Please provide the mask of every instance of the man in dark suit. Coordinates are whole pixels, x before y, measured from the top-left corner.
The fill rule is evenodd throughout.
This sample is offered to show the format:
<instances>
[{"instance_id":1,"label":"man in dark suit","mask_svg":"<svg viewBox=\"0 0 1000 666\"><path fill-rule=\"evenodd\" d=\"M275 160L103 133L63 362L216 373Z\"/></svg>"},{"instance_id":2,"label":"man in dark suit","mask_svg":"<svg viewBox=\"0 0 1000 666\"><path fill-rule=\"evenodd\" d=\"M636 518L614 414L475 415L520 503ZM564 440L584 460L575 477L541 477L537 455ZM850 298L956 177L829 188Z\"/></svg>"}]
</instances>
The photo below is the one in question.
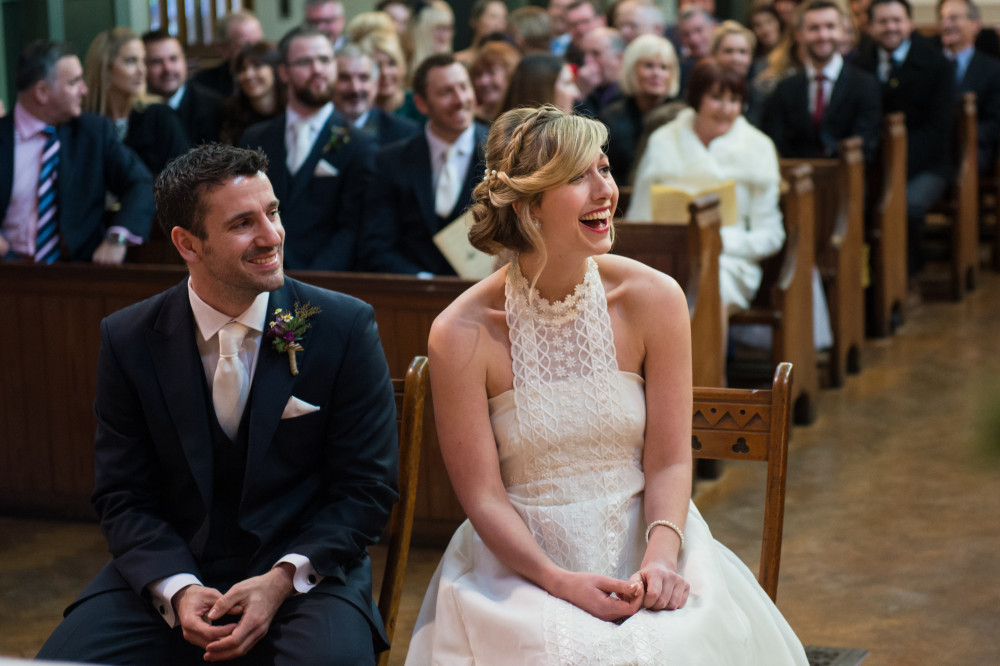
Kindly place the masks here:
<instances>
[{"instance_id":1,"label":"man in dark suit","mask_svg":"<svg viewBox=\"0 0 1000 666\"><path fill-rule=\"evenodd\" d=\"M94 502L113 557L78 598L38 655L42 659L131 664L192 664L241 658L240 664L374 664L374 653L385 648L385 632L371 598L371 572L366 547L378 538L396 497L397 436L392 388L371 307L355 299L284 278L282 264L283 231L275 195L265 174L267 158L260 152L210 144L196 148L169 164L156 183L157 218L185 261L191 277L159 295L115 313L102 322L97 391Z\"/></svg>"},{"instance_id":2,"label":"man in dark suit","mask_svg":"<svg viewBox=\"0 0 1000 666\"><path fill-rule=\"evenodd\" d=\"M927 212L943 195L954 172L951 156L951 141L955 100L953 66L926 38L914 32L911 7L908 0L873 0L868 9L869 29L875 47L858 55L857 64L878 77L882 84L882 105L884 113L903 111L906 117L908 160L907 171L908 265L911 303L920 298L915 278L921 267L920 243Z\"/></svg>"},{"instance_id":3,"label":"man in dark suit","mask_svg":"<svg viewBox=\"0 0 1000 666\"><path fill-rule=\"evenodd\" d=\"M122 263L127 247L147 240L153 215L152 176L133 151L121 145L108 118L81 113L81 101L86 92L80 61L67 45L56 42L35 42L29 45L19 60L16 75L18 98L10 114L0 118L0 211L3 217L0 235L0 259L24 259L47 263L62 260ZM106 191L111 191L119 198L120 208L107 228L105 224Z\"/></svg>"},{"instance_id":4,"label":"man in dark suit","mask_svg":"<svg viewBox=\"0 0 1000 666\"><path fill-rule=\"evenodd\" d=\"M146 50L147 89L152 93L161 96L168 105L175 110L191 145L218 141L223 117L223 99L218 93L188 79L187 61L182 46L176 38L163 30L145 33L142 37Z\"/></svg>"},{"instance_id":5,"label":"man in dark suit","mask_svg":"<svg viewBox=\"0 0 1000 666\"><path fill-rule=\"evenodd\" d=\"M796 30L796 41L803 47L805 68L782 80L768 99L764 114L763 129L772 138L780 156L788 158L813 158L832 157L837 154L837 142L852 135L863 138L865 158L871 160L878 146L881 118L880 90L877 79L872 75L844 61L838 49L843 39L843 10L835 0L811 0L800 9Z\"/></svg>"},{"instance_id":6,"label":"man in dark suit","mask_svg":"<svg viewBox=\"0 0 1000 666\"><path fill-rule=\"evenodd\" d=\"M353 127L372 137L380 147L420 134L421 127L415 120L398 115L388 113L374 105L379 76L378 63L354 44L347 44L337 52L337 78L333 93L333 101L336 109Z\"/></svg>"},{"instance_id":7,"label":"man in dark suit","mask_svg":"<svg viewBox=\"0 0 1000 666\"><path fill-rule=\"evenodd\" d=\"M997 158L997 147L1000 142L1000 61L982 53L975 45L977 35L981 32L980 10L972 0L945 0L939 4L938 10L941 27L941 38L945 55L954 62L957 93L974 92L977 97L977 119L978 163L980 173L985 173L993 167Z\"/></svg>"},{"instance_id":8,"label":"man in dark suit","mask_svg":"<svg viewBox=\"0 0 1000 666\"><path fill-rule=\"evenodd\" d=\"M216 22L214 33L215 42L221 61L218 65L198 71L191 80L214 91L225 99L234 93L234 77L232 68L239 53L244 46L257 43L263 40L263 31L259 20L248 10L236 10L224 16Z\"/></svg>"},{"instance_id":9,"label":"man in dark suit","mask_svg":"<svg viewBox=\"0 0 1000 666\"><path fill-rule=\"evenodd\" d=\"M454 275L455 271L433 242L433 236L461 215L471 202L471 192L483 176L486 130L474 123L474 93L467 70L449 54L439 54L427 58L416 70L413 81L414 99L418 109L428 117L424 132L412 138L384 147L376 156L376 178L370 192L367 218L362 228L359 255L364 270L397 273Z\"/></svg>"},{"instance_id":10,"label":"man in dark suit","mask_svg":"<svg viewBox=\"0 0 1000 666\"><path fill-rule=\"evenodd\" d=\"M285 35L279 44L279 75L289 91L286 113L247 129L240 141L249 148L261 147L269 158L269 176L280 200L287 227L285 262L287 268L342 271L354 269L358 227L363 219L363 197L372 179L374 143L369 137L351 128L334 109L331 99L336 76L336 63L331 45L325 35L312 27L298 26Z\"/></svg>"}]
</instances>

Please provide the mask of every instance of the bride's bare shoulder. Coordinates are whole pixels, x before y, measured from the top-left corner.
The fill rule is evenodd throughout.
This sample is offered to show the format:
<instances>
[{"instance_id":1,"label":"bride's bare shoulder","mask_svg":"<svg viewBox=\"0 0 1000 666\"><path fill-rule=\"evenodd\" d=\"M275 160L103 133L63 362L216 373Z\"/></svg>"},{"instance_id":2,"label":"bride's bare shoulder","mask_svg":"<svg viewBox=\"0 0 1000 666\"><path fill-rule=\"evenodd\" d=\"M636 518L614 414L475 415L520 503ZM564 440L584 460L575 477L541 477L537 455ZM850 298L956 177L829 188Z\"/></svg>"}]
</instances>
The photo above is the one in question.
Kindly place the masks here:
<instances>
[{"instance_id":1,"label":"bride's bare shoulder","mask_svg":"<svg viewBox=\"0 0 1000 666\"><path fill-rule=\"evenodd\" d=\"M596 258L609 300L621 299L638 307L645 308L684 300L684 293L674 278L633 259L611 254L607 254Z\"/></svg>"},{"instance_id":2,"label":"bride's bare shoulder","mask_svg":"<svg viewBox=\"0 0 1000 666\"><path fill-rule=\"evenodd\" d=\"M430 344L442 343L447 345L474 342L476 338L484 332L491 333L493 328L504 319L505 283L506 267L503 267L474 285L461 294L435 318L431 330Z\"/></svg>"}]
</instances>

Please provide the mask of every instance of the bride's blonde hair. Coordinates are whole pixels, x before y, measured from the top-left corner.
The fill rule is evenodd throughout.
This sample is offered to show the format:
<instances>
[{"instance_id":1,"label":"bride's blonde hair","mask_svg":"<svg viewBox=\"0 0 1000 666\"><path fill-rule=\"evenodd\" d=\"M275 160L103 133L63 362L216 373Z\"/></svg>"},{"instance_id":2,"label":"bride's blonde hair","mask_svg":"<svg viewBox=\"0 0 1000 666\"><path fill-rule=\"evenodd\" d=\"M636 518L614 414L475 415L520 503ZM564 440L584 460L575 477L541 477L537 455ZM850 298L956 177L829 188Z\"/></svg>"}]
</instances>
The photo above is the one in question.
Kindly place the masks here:
<instances>
[{"instance_id":1,"label":"bride's blonde hair","mask_svg":"<svg viewBox=\"0 0 1000 666\"><path fill-rule=\"evenodd\" d=\"M540 203L545 191L565 184L588 168L598 151L607 143L608 131L603 124L595 120L565 113L551 104L536 108L526 107L507 111L493 123L486 148L486 171L484 179L474 190L471 210L475 221L468 233L472 246L492 256L507 250L518 253L539 252L544 263L546 252L538 227L532 220L530 209Z\"/></svg>"}]
</instances>

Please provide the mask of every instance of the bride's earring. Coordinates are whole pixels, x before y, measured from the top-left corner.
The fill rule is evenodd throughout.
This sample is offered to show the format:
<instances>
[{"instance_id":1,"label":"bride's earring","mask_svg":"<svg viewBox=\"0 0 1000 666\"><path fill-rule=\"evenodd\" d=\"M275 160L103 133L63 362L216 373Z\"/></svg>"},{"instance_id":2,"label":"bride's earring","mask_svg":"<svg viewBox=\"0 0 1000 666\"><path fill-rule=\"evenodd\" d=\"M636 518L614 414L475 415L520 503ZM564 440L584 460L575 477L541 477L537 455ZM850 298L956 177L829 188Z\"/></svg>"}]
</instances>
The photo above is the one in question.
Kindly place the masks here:
<instances>
[{"instance_id":1,"label":"bride's earring","mask_svg":"<svg viewBox=\"0 0 1000 666\"><path fill-rule=\"evenodd\" d=\"M542 225L541 221L534 217L531 217L532 221L536 228L540 229Z\"/></svg>"}]
</instances>

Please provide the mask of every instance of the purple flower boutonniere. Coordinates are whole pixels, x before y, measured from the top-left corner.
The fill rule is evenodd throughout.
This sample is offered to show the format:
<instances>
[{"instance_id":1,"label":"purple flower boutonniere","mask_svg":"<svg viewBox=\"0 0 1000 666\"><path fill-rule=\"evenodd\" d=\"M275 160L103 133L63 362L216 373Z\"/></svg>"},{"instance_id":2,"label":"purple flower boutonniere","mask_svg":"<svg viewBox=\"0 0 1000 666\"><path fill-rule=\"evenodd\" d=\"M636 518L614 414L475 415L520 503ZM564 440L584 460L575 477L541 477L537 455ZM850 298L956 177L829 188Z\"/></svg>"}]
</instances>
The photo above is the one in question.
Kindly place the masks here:
<instances>
[{"instance_id":1,"label":"purple flower boutonniere","mask_svg":"<svg viewBox=\"0 0 1000 666\"><path fill-rule=\"evenodd\" d=\"M350 132L347 127L333 126L331 129L331 135L324 149L323 153L331 153L335 152L345 145L350 142Z\"/></svg>"},{"instance_id":2,"label":"purple flower boutonniere","mask_svg":"<svg viewBox=\"0 0 1000 666\"><path fill-rule=\"evenodd\" d=\"M271 338L272 347L278 352L288 354L291 373L294 376L298 374L298 370L295 352L304 350L300 342L304 334L311 326L308 320L314 315L320 313L321 309L308 303L303 306L296 302L292 313L285 312L280 308L276 308L274 312L274 318L269 324L267 336Z\"/></svg>"}]
</instances>

